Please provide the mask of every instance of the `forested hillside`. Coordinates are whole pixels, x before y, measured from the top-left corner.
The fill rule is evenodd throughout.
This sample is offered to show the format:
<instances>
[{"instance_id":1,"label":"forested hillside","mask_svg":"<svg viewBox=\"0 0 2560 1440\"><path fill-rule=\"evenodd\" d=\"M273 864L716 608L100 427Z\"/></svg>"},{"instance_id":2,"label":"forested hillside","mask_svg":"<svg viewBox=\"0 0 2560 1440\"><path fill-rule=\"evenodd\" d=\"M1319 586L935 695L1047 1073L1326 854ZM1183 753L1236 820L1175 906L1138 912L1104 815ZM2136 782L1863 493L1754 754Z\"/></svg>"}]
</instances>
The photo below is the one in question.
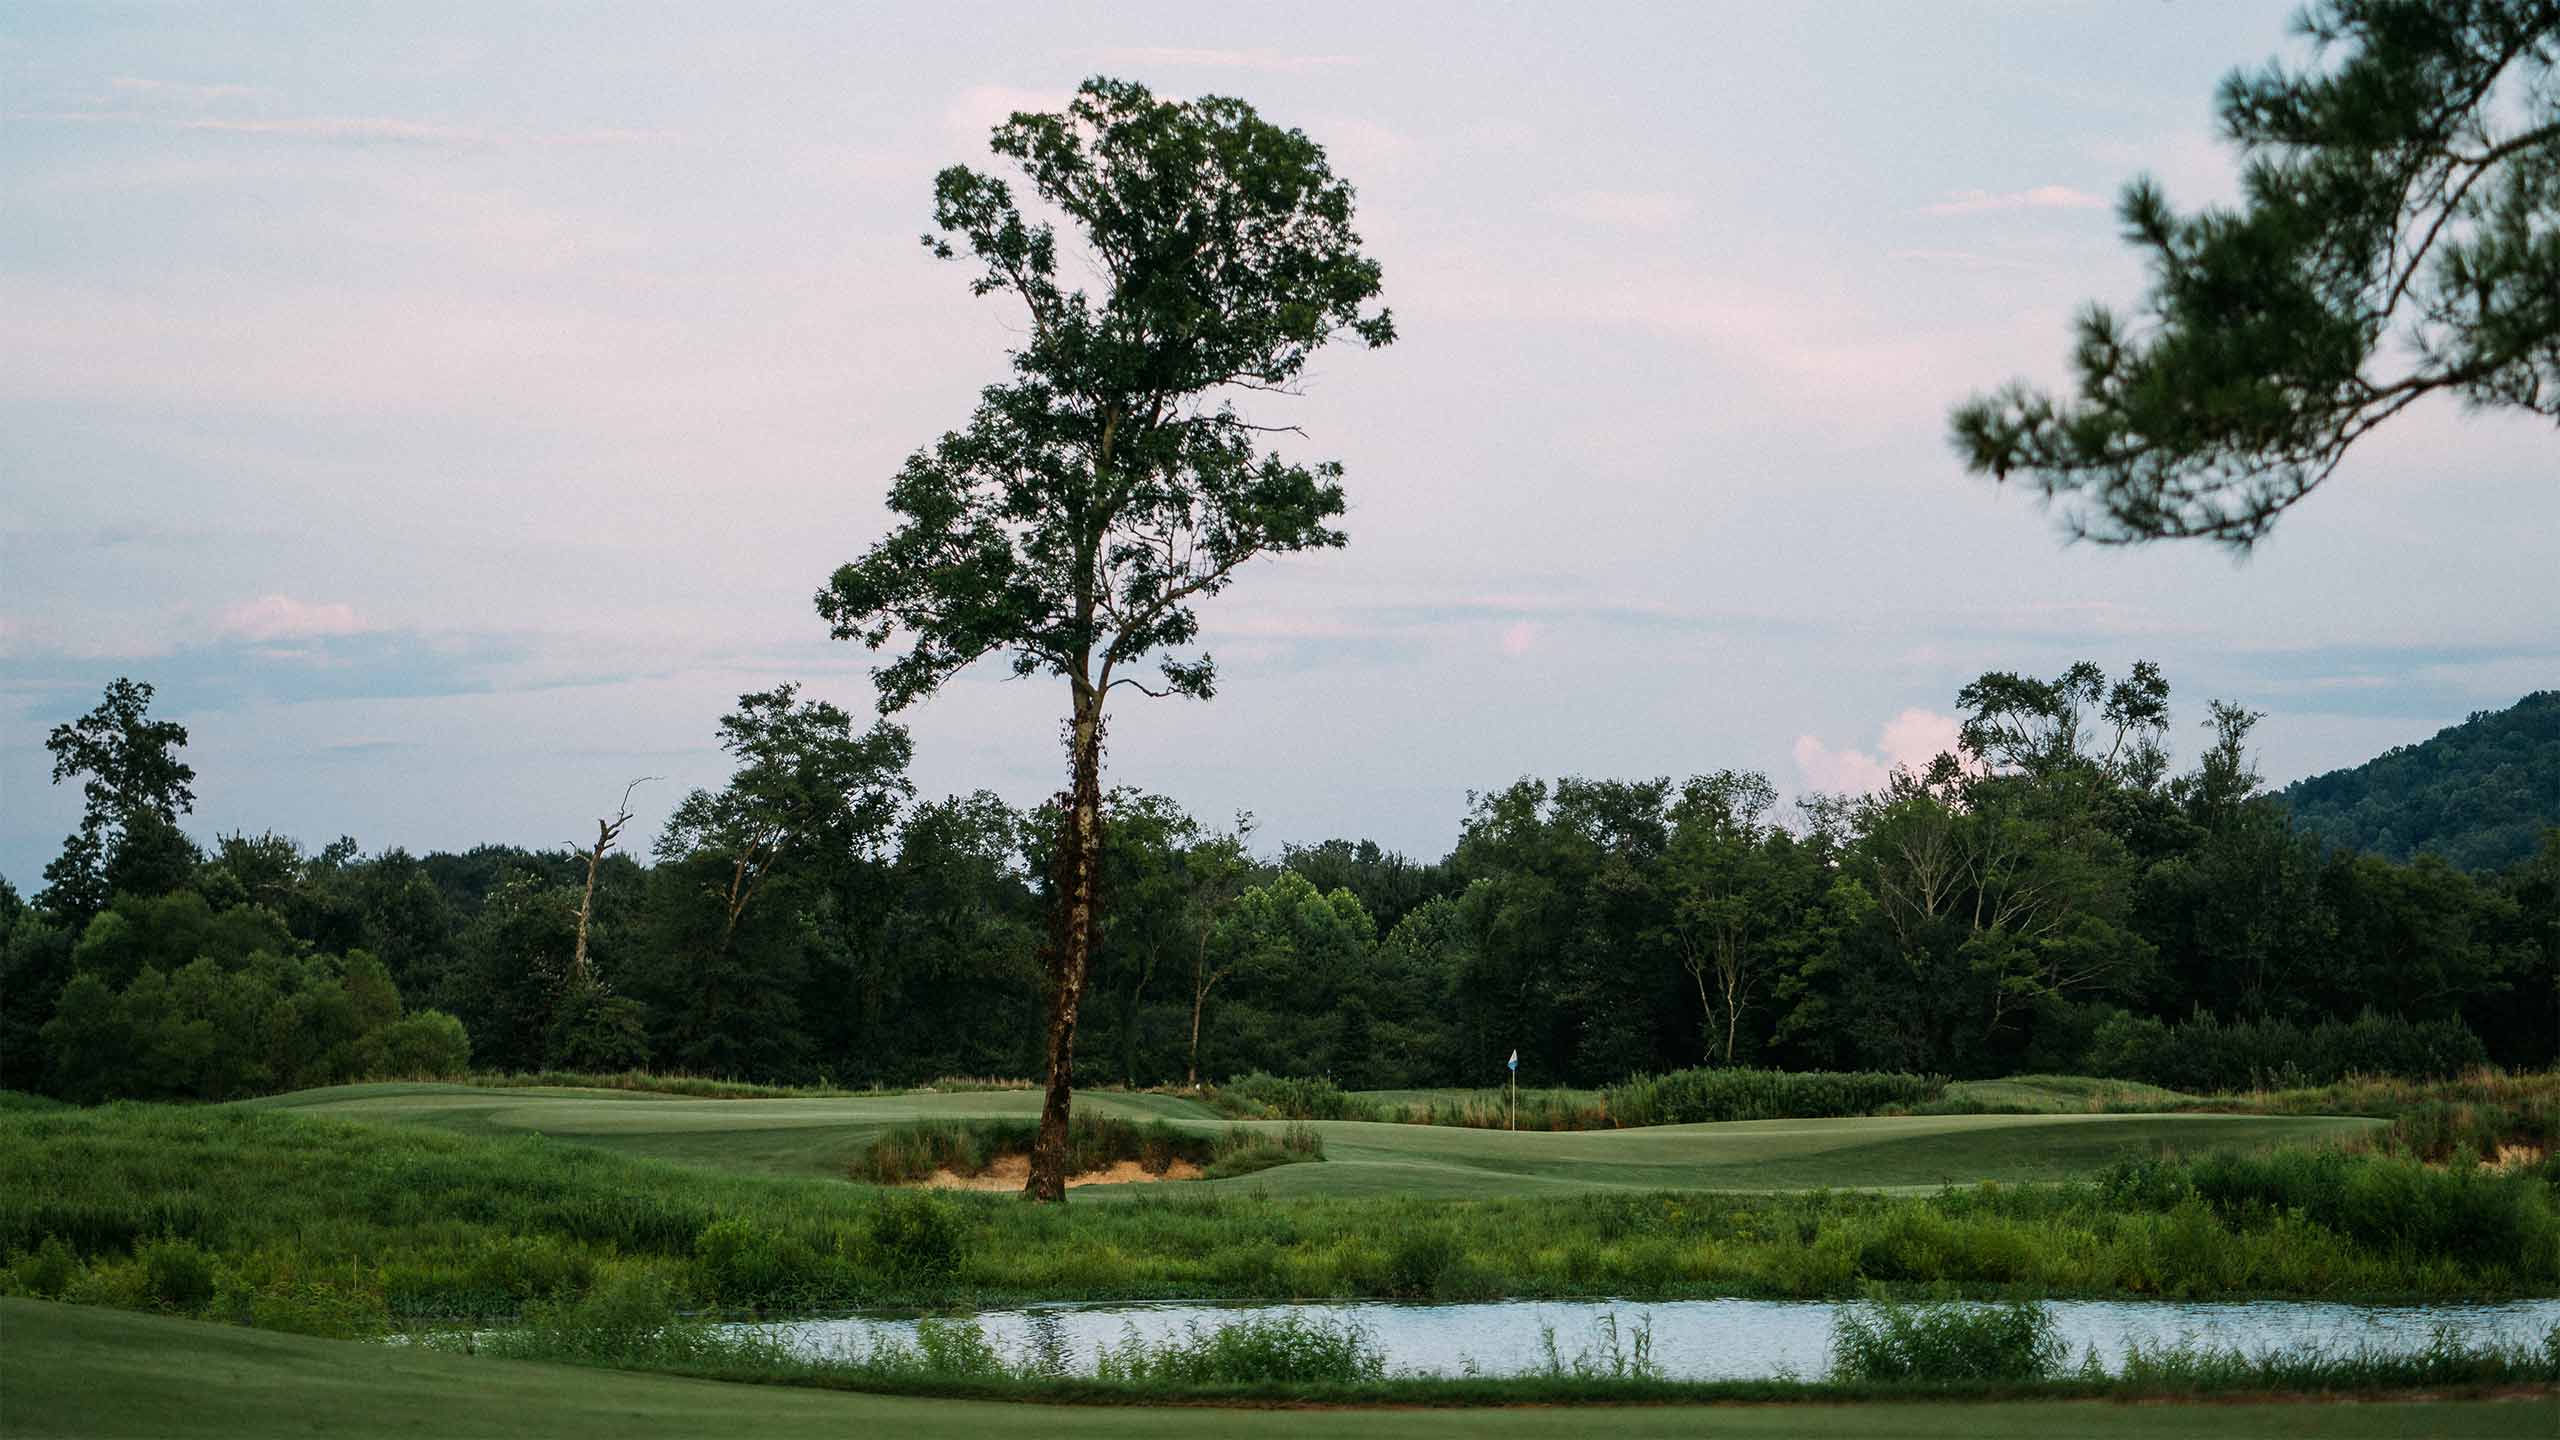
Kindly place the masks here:
<instances>
[{"instance_id":1,"label":"forested hillside","mask_svg":"<svg viewBox=\"0 0 2560 1440\"><path fill-rule=\"evenodd\" d=\"M2560 824L2560 689L2532 693L2504 711L2476 713L2422 743L2394 748L2365 764L2301 780L2282 792L2299 831L2328 845L2404 861L2426 853L2467 871L2488 873L2534 854L2544 829Z\"/></svg>"}]
</instances>

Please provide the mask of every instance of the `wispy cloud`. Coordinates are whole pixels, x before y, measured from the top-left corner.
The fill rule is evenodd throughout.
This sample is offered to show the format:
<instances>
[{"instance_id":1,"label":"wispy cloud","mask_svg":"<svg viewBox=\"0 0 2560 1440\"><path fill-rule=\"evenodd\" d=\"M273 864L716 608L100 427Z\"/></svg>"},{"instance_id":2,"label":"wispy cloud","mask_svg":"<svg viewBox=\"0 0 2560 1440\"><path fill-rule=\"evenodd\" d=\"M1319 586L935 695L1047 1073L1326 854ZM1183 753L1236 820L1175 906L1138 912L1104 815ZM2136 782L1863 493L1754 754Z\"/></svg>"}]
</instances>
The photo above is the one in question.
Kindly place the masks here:
<instances>
[{"instance_id":1,"label":"wispy cloud","mask_svg":"<svg viewBox=\"0 0 2560 1440\"><path fill-rule=\"evenodd\" d=\"M2102 197L2063 185L2044 185L2016 191L1995 192L1978 189L1960 190L1940 201L1923 208L1922 213L1935 216L1955 216L2028 210L2079 210L2108 208L2109 202Z\"/></svg>"},{"instance_id":2,"label":"wispy cloud","mask_svg":"<svg viewBox=\"0 0 2560 1440\"><path fill-rule=\"evenodd\" d=\"M118 75L108 82L110 92L119 97L197 103L252 99L272 95L273 91L257 86L233 83L200 84L168 81L131 75Z\"/></svg>"},{"instance_id":3,"label":"wispy cloud","mask_svg":"<svg viewBox=\"0 0 2560 1440\"><path fill-rule=\"evenodd\" d=\"M1265 73L1294 73L1370 65L1370 56L1349 54L1303 54L1264 49L1238 49L1136 46L1132 47L1102 47L1073 52L1078 58L1105 66L1138 69L1162 67L1231 70Z\"/></svg>"},{"instance_id":4,"label":"wispy cloud","mask_svg":"<svg viewBox=\"0 0 2560 1440\"><path fill-rule=\"evenodd\" d=\"M649 143L670 138L667 132L646 129L604 128L566 132L520 132L383 117L287 117L271 119L197 118L179 122L180 129L327 142L412 144L434 146L493 146L514 145L569 146Z\"/></svg>"},{"instance_id":5,"label":"wispy cloud","mask_svg":"<svg viewBox=\"0 0 2560 1440\"><path fill-rule=\"evenodd\" d=\"M16 121L67 124L117 124L309 142L485 148L516 146L551 148L652 143L675 138L672 132L657 129L604 127L572 131L522 131L377 116L298 116L252 117L189 115L129 109L71 109L7 112L2 118Z\"/></svg>"},{"instance_id":6,"label":"wispy cloud","mask_svg":"<svg viewBox=\"0 0 2560 1440\"><path fill-rule=\"evenodd\" d=\"M2056 268L2050 263L1962 250L1906 248L1888 251L1887 258L1898 262L1951 267L1970 270L2044 272Z\"/></svg>"},{"instance_id":7,"label":"wispy cloud","mask_svg":"<svg viewBox=\"0 0 2560 1440\"><path fill-rule=\"evenodd\" d=\"M1634 229L1666 229L1686 219L1696 209L1693 198L1672 192L1591 190L1552 196L1542 206L1549 214L1593 224Z\"/></svg>"},{"instance_id":8,"label":"wispy cloud","mask_svg":"<svg viewBox=\"0 0 2560 1440\"><path fill-rule=\"evenodd\" d=\"M311 602L276 592L228 607L218 618L215 631L222 638L262 643L355 635L367 629L352 606L344 602Z\"/></svg>"}]
</instances>

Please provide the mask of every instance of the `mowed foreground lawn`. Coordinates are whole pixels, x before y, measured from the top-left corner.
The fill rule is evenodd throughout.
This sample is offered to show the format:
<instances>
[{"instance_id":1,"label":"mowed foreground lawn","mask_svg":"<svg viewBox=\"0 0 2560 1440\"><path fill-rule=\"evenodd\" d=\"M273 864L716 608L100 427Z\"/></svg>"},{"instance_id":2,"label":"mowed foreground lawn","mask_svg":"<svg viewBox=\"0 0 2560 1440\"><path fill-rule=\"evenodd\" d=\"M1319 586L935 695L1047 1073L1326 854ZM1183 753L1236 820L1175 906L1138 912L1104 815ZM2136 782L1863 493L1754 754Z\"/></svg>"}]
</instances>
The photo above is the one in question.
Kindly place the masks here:
<instances>
[{"instance_id":1,"label":"mowed foreground lawn","mask_svg":"<svg viewBox=\"0 0 2560 1440\"><path fill-rule=\"evenodd\" d=\"M2127 1154L2329 1141L2381 1122L2343 1117L2077 1113L1753 1121L1578 1132L1514 1132L1366 1122L1318 1122L1328 1160L1210 1184L1262 1188L1274 1194L1476 1196L1552 1194L1595 1189L1704 1189L1763 1192L1821 1189L1928 1190L1951 1184L2046 1181L2085 1175ZM360 1121L427 1125L479 1134L539 1133L559 1140L744 1174L842 1177L847 1161L887 1128L918 1120L1037 1116L1040 1096L1025 1090L874 1097L724 1100L613 1091L399 1084L334 1087L248 1103ZM1093 1092L1078 1097L1079 1110L1212 1132L1231 1123L1195 1101L1173 1096ZM1079 1199L1124 1196L1145 1186L1092 1186Z\"/></svg>"},{"instance_id":2,"label":"mowed foreground lawn","mask_svg":"<svg viewBox=\"0 0 2560 1440\"><path fill-rule=\"evenodd\" d=\"M284 1435L455 1440L665 1440L736 1435L761 1440L831 1440L874 1435L919 1440L1006 1435L1105 1440L1192 1437L1286 1440L1308 1437L1644 1437L1981 1437L2549 1437L2560 1432L2560 1404L2547 1397L2484 1401L2154 1404L2041 1402L1477 1409L1216 1410L1193 1407L1069 1407L889 1397L713 1382L458 1356L24 1300L0 1299L0 1431L16 1440L261 1440Z\"/></svg>"}]
</instances>

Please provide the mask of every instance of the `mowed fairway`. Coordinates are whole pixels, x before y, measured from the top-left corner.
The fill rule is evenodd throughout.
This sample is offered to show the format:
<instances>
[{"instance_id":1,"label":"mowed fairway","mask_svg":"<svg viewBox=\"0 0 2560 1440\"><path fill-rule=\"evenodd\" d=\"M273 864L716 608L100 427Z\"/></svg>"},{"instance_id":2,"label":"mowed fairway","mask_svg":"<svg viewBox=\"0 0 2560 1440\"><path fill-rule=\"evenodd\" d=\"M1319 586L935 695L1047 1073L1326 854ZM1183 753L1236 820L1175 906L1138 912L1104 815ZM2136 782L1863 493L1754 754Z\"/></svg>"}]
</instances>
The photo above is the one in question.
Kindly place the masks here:
<instances>
[{"instance_id":1,"label":"mowed fairway","mask_svg":"<svg viewBox=\"0 0 2560 1440\"><path fill-rule=\"evenodd\" d=\"M2190 1114L2095 1115L2082 1113L1758 1121L1577 1132L1512 1132L1401 1124L1319 1121L1328 1160L1210 1184L1261 1188L1275 1194L1470 1196L1547 1194L1596 1189L1706 1189L1763 1192L1818 1189L1927 1190L1951 1184L2050 1181L2086 1174L2120 1157L2171 1147L2184 1151L2332 1140L2380 1122L2356 1118ZM427 1085L372 1085L303 1092L251 1104L356 1120L429 1125L480 1134L540 1133L563 1141L751 1175L843 1176L847 1160L888 1127L916 1120L1036 1116L1040 1098L1031 1091L924 1093L881 1097L714 1100L615 1091L504 1089ZM1228 1125L1205 1106L1180 1097L1096 1092L1078 1097L1079 1109L1207 1131ZM1092 1186L1078 1199L1110 1199L1148 1186Z\"/></svg>"},{"instance_id":2,"label":"mowed fairway","mask_svg":"<svg viewBox=\"0 0 2560 1440\"><path fill-rule=\"evenodd\" d=\"M1142 1440L1152 1437L1521 1437L1610 1436L1879 1437L2512 1436L2546 1440L2560 1427L2560 1408L2548 1397L2479 1401L2159 1405L2041 1402L1454 1410L1219 1410L1194 1407L1068 1407L889 1397L735 1384L474 1358L15 1299L0 1299L0 1429L15 1440L249 1440L294 1433L350 1440L421 1436L441 1440L648 1440L731 1435L767 1440L840 1440L847 1435L893 1435L921 1440L996 1435Z\"/></svg>"}]
</instances>

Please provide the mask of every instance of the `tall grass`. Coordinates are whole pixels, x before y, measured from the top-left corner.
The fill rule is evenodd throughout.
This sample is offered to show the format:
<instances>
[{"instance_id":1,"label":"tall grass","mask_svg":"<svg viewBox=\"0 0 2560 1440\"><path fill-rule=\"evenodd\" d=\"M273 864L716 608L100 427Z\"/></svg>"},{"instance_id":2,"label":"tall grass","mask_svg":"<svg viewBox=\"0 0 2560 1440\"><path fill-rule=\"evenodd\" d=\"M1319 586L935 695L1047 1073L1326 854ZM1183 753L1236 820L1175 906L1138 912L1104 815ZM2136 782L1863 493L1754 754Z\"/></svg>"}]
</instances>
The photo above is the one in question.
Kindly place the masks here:
<instances>
[{"instance_id":1,"label":"tall grass","mask_svg":"<svg viewBox=\"0 0 2560 1440\"><path fill-rule=\"evenodd\" d=\"M1904 1304L1877 1297L1836 1310L1831 1328L1835 1375L1842 1379L1887 1382L2022 1382L2049 1379L2059 1372L2067 1350L2046 1307L2027 1302L1987 1305L1948 1302Z\"/></svg>"},{"instance_id":2,"label":"tall grass","mask_svg":"<svg viewBox=\"0 0 2560 1440\"><path fill-rule=\"evenodd\" d=\"M1939 1098L1948 1083L1945 1077L1887 1072L1792 1072L1746 1069L1693 1069L1656 1076L1639 1076L1604 1091L1606 1107L1618 1126L1637 1126L1722 1121L1855 1116L1871 1114L1884 1107L1921 1105Z\"/></svg>"},{"instance_id":3,"label":"tall grass","mask_svg":"<svg viewBox=\"0 0 2560 1440\"><path fill-rule=\"evenodd\" d=\"M1150 1341L1131 1330L1117 1344L1103 1347L1097 1355L1096 1374L1100 1380L1144 1387L1328 1383L1349 1384L1379 1380L1386 1374L1385 1357L1368 1331L1355 1324L1284 1314L1277 1316L1250 1316L1207 1328L1194 1321L1182 1335Z\"/></svg>"},{"instance_id":4,"label":"tall grass","mask_svg":"<svg viewBox=\"0 0 2560 1440\"><path fill-rule=\"evenodd\" d=\"M0 1114L0 1290L347 1334L413 1320L516 1316L535 1303L574 1302L623 1277L657 1277L688 1308L809 1313L878 1306L1213 1298L1857 1297L1871 1284L1978 1295L2480 1299L2560 1293L2552 1186L2533 1173L2438 1169L2383 1153L2127 1162L2087 1184L1951 1189L1932 1196L1598 1192L1449 1202L1404 1196L1272 1196L1251 1188L1158 1186L1117 1202L1028 1207L1009 1195L901 1191L832 1181L731 1175L531 1137L492 1137L258 1109L124 1104L89 1110ZM211 1275L211 1298L193 1281L190 1255Z\"/></svg>"},{"instance_id":5,"label":"tall grass","mask_svg":"<svg viewBox=\"0 0 2560 1440\"><path fill-rule=\"evenodd\" d=\"M1590 1091L1558 1090L1522 1090L1515 1096L1503 1091L1482 1091L1467 1095L1434 1098L1382 1106L1382 1119L1398 1122L1469 1128L1561 1132L1613 1128L1616 1123L1603 1100Z\"/></svg>"}]
</instances>

